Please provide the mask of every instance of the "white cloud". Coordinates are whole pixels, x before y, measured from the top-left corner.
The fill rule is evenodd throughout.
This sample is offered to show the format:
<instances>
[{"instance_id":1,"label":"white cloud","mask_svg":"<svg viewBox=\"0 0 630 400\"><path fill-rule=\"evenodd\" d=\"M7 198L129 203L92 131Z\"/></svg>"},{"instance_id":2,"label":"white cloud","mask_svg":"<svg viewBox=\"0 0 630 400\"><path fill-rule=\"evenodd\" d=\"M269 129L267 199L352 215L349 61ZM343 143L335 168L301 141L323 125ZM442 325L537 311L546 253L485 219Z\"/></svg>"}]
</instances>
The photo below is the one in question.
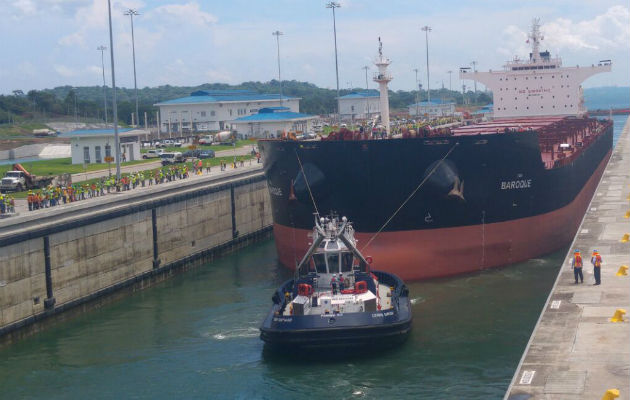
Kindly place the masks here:
<instances>
[{"instance_id":1,"label":"white cloud","mask_svg":"<svg viewBox=\"0 0 630 400\"><path fill-rule=\"evenodd\" d=\"M74 32L74 33L64 36L58 40L59 45L70 46L78 45L83 47L86 45L83 33L79 32Z\"/></svg>"},{"instance_id":2,"label":"white cloud","mask_svg":"<svg viewBox=\"0 0 630 400\"><path fill-rule=\"evenodd\" d=\"M56 72L63 77L68 78L76 76L76 71L73 69L64 65L55 64L53 67Z\"/></svg>"},{"instance_id":3,"label":"white cloud","mask_svg":"<svg viewBox=\"0 0 630 400\"><path fill-rule=\"evenodd\" d=\"M185 4L169 4L155 8L152 13L160 17L164 18L165 22L182 23L205 27L209 27L213 24L217 22L218 18L208 12L202 11L198 3L194 2L190 2Z\"/></svg>"},{"instance_id":4,"label":"white cloud","mask_svg":"<svg viewBox=\"0 0 630 400\"><path fill-rule=\"evenodd\" d=\"M32 0L17 0L12 3L13 6L19 10L24 14L29 15L35 14L37 10L36 6L35 5Z\"/></svg>"}]
</instances>

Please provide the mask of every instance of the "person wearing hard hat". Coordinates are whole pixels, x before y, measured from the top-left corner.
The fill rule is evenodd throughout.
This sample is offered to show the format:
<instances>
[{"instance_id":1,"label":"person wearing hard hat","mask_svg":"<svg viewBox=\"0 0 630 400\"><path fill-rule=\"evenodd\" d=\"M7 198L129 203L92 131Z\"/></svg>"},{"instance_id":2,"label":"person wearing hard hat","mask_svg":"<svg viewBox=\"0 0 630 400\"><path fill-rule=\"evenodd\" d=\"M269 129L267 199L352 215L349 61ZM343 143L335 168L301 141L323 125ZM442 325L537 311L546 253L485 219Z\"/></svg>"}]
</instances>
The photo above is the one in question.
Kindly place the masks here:
<instances>
[{"instance_id":1,"label":"person wearing hard hat","mask_svg":"<svg viewBox=\"0 0 630 400\"><path fill-rule=\"evenodd\" d=\"M571 265L573 269L575 281L575 284L578 284L578 276L580 280L580 283L583 283L583 275L582 271L583 263L581 255L579 250L577 249L576 249L573 256L571 261Z\"/></svg>"},{"instance_id":2,"label":"person wearing hard hat","mask_svg":"<svg viewBox=\"0 0 630 400\"><path fill-rule=\"evenodd\" d=\"M601 283L601 272L602 258L598 251L599 250L594 250L592 254L591 262L594 268L594 273L595 281L594 285L600 285Z\"/></svg>"}]
</instances>

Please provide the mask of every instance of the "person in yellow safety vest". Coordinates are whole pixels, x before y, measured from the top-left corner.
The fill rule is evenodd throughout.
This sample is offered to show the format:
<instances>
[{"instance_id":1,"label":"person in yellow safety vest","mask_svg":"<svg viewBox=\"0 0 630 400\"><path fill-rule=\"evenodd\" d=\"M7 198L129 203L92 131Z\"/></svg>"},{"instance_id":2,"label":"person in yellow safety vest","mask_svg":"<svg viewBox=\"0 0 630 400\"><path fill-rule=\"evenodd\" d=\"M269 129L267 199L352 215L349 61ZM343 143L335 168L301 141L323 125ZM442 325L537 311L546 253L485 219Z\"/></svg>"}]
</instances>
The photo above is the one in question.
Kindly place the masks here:
<instances>
[{"instance_id":1,"label":"person in yellow safety vest","mask_svg":"<svg viewBox=\"0 0 630 400\"><path fill-rule=\"evenodd\" d=\"M0 214L4 214L5 213L4 204L4 196L1 192L0 195Z\"/></svg>"},{"instance_id":2,"label":"person in yellow safety vest","mask_svg":"<svg viewBox=\"0 0 630 400\"><path fill-rule=\"evenodd\" d=\"M29 190L27 196L27 200L29 212L33 210L34 197L33 192L32 190Z\"/></svg>"},{"instance_id":3,"label":"person in yellow safety vest","mask_svg":"<svg viewBox=\"0 0 630 400\"><path fill-rule=\"evenodd\" d=\"M578 276L579 278L581 283L583 283L583 272L582 274L583 261L579 250L577 248L574 252L574 253L573 257L571 261L571 265L573 269L574 272L575 284L578 284Z\"/></svg>"},{"instance_id":4,"label":"person in yellow safety vest","mask_svg":"<svg viewBox=\"0 0 630 400\"><path fill-rule=\"evenodd\" d=\"M601 283L601 266L603 261L601 256L598 251L599 250L594 250L592 254L591 262L594 268L594 275L595 281L594 285L600 285Z\"/></svg>"}]
</instances>

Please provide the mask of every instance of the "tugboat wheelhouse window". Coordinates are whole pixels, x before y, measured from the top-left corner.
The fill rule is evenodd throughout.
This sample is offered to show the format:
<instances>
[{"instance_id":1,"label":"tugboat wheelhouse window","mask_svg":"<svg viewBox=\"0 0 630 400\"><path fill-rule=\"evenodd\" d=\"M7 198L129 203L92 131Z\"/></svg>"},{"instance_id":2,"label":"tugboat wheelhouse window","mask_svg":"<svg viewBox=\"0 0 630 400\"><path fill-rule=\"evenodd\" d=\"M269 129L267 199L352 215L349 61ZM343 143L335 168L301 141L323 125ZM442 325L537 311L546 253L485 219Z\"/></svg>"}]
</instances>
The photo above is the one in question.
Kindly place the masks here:
<instances>
[{"instance_id":1,"label":"tugboat wheelhouse window","mask_svg":"<svg viewBox=\"0 0 630 400\"><path fill-rule=\"evenodd\" d=\"M339 253L335 252L327 255L327 259L330 273L339 273Z\"/></svg>"},{"instance_id":2,"label":"tugboat wheelhouse window","mask_svg":"<svg viewBox=\"0 0 630 400\"><path fill-rule=\"evenodd\" d=\"M314 261L317 272L318 273L327 273L326 263L325 256L324 254L314 254L313 257L313 261Z\"/></svg>"}]
</instances>

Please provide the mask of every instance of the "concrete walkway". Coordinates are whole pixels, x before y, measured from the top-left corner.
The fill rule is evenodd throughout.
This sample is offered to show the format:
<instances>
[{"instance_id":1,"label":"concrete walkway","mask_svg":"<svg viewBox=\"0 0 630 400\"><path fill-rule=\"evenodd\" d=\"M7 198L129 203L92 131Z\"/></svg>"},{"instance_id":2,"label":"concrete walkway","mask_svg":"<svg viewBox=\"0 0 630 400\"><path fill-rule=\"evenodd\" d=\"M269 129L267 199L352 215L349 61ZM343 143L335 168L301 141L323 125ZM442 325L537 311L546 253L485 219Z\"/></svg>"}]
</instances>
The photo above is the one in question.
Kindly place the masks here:
<instances>
[{"instance_id":1,"label":"concrete walkway","mask_svg":"<svg viewBox=\"0 0 630 400\"><path fill-rule=\"evenodd\" d=\"M625 322L610 322L617 309L624 309L630 312L630 275L616 276L621 265L630 266L630 240L621 241L630 231L630 220L626 216L630 209L630 119L626 124L621 136L558 276L505 397L509 400L548 399L602 399L609 388L619 390L619 399L630 400L630 330L629 315L625 315ZM574 249L580 249L584 258L584 283L575 285L570 262ZM595 287L590 256L593 249L598 249L603 259L601 285Z\"/></svg>"},{"instance_id":2,"label":"concrete walkway","mask_svg":"<svg viewBox=\"0 0 630 400\"><path fill-rule=\"evenodd\" d=\"M86 207L93 207L96 205L101 205L127 197L133 198L137 196L154 195L170 188L200 184L210 180L214 180L226 177L237 175L244 172L262 171L262 163L256 163L256 160L246 160L243 167L234 169L229 166L225 171L221 171L219 166L213 166L209 174L204 167L202 175L194 175L191 170L190 177L160 184L147 185L144 187L139 186L135 189L118 193L114 192L97 197L33 211L28 211L28 205L25 199L16 199L16 214L8 218L0 219L0 231L4 225L6 226L21 222L25 216L29 219L37 218L42 218L57 215L55 214L66 212L70 209L82 209Z\"/></svg>"}]
</instances>

